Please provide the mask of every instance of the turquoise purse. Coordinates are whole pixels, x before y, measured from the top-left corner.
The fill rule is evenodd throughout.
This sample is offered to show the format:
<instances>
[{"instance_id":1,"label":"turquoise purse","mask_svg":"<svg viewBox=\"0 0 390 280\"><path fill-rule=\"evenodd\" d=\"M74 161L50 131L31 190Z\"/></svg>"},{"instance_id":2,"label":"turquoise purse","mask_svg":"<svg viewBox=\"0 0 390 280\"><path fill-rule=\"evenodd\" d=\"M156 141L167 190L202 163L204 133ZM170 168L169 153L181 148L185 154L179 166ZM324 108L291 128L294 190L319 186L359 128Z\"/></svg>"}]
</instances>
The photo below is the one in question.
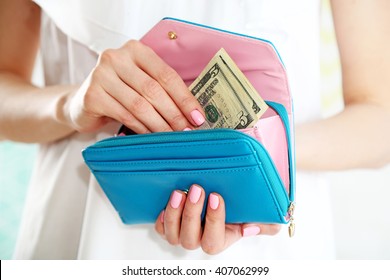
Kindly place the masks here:
<instances>
[{"instance_id":1,"label":"turquoise purse","mask_svg":"<svg viewBox=\"0 0 390 280\"><path fill-rule=\"evenodd\" d=\"M192 184L198 184L204 188L207 197L212 191L221 194L226 202L226 223L287 223L291 221L295 194L295 171L292 135L292 104L284 66L273 45L268 41L179 20L168 18L162 20L140 40L148 45L188 82L192 81L218 49L224 47L266 101L269 107L266 113L253 128L240 131L229 129L200 130L120 136L105 139L86 148L82 153L86 163L125 224L154 223L159 214L166 206L171 193L175 190L187 191ZM187 64L199 69L189 70L181 62L186 57L197 61ZM195 39L207 42L207 46L201 43L193 43ZM202 56L195 56L195 52L201 52Z\"/></svg>"}]
</instances>

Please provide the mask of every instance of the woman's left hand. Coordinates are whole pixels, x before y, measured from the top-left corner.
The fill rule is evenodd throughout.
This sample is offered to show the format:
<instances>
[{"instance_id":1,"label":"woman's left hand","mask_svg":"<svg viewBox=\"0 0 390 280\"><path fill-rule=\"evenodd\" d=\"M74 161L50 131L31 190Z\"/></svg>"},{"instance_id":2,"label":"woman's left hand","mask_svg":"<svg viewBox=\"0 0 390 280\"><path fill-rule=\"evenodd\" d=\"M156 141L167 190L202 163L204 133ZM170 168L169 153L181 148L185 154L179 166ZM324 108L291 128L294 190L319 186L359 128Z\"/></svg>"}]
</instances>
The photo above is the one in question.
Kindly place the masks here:
<instances>
[{"instance_id":1,"label":"woman's left hand","mask_svg":"<svg viewBox=\"0 0 390 280\"><path fill-rule=\"evenodd\" d=\"M218 254L243 237L257 235L261 234L266 235L274 235L280 231L281 226L277 224L225 224L225 206L223 198L219 194L211 193L208 198L204 225L202 225L201 215L205 199L205 191L198 185L192 185L188 193L188 195L182 191L176 190L172 193L166 209L161 212L155 224L155 228L158 233L172 245L181 245L183 248L191 250L201 247L204 252L211 255Z\"/></svg>"}]
</instances>

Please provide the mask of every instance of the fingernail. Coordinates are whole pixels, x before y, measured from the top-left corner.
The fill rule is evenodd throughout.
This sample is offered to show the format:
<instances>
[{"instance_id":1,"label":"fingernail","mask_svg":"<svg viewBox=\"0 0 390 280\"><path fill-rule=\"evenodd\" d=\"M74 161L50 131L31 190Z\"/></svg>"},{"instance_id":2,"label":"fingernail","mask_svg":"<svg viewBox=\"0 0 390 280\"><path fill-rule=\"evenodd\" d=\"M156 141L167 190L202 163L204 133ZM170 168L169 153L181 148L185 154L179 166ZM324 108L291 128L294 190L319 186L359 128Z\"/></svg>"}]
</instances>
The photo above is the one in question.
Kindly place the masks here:
<instances>
[{"instance_id":1,"label":"fingernail","mask_svg":"<svg viewBox=\"0 0 390 280\"><path fill-rule=\"evenodd\" d=\"M164 223L164 219L165 211L164 209L161 213L160 218L161 223Z\"/></svg>"},{"instance_id":2,"label":"fingernail","mask_svg":"<svg viewBox=\"0 0 390 280\"><path fill-rule=\"evenodd\" d=\"M186 127L188 128L183 129L183 131L191 131L193 129Z\"/></svg>"},{"instance_id":3,"label":"fingernail","mask_svg":"<svg viewBox=\"0 0 390 280\"><path fill-rule=\"evenodd\" d=\"M191 112L191 117L196 124L196 125L200 126L201 125L205 122L205 120L204 116L196 109Z\"/></svg>"},{"instance_id":4,"label":"fingernail","mask_svg":"<svg viewBox=\"0 0 390 280\"><path fill-rule=\"evenodd\" d=\"M217 195L211 194L210 193L209 200L209 204L211 209L216 210L218 208L219 204L219 197Z\"/></svg>"},{"instance_id":5,"label":"fingernail","mask_svg":"<svg viewBox=\"0 0 390 280\"><path fill-rule=\"evenodd\" d=\"M243 229L243 236L246 237L250 236L254 236L260 233L260 228L257 226L249 226L251 227L247 227Z\"/></svg>"},{"instance_id":6,"label":"fingernail","mask_svg":"<svg viewBox=\"0 0 390 280\"><path fill-rule=\"evenodd\" d=\"M171 199L170 204L172 208L177 209L179 206L181 202L182 198L182 194L180 192L174 191L174 192Z\"/></svg>"},{"instance_id":7,"label":"fingernail","mask_svg":"<svg viewBox=\"0 0 390 280\"><path fill-rule=\"evenodd\" d=\"M196 204L199 200L201 195L201 191L200 187L196 186L198 185L193 185L190 191L189 198L192 203Z\"/></svg>"}]
</instances>

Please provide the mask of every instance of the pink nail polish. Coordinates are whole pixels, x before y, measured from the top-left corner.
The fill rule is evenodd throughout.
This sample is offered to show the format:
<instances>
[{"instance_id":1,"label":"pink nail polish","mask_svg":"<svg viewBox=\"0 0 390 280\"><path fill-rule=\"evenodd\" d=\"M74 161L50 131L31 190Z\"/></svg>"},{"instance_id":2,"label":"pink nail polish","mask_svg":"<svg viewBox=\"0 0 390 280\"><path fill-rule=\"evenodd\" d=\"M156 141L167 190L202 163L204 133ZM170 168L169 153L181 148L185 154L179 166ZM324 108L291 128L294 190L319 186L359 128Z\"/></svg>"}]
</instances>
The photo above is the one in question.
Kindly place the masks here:
<instances>
[{"instance_id":1,"label":"pink nail polish","mask_svg":"<svg viewBox=\"0 0 390 280\"><path fill-rule=\"evenodd\" d=\"M193 185L190 191L189 198L191 202L195 204L199 201L201 194L201 190L197 185Z\"/></svg>"},{"instance_id":2,"label":"pink nail polish","mask_svg":"<svg viewBox=\"0 0 390 280\"><path fill-rule=\"evenodd\" d=\"M201 125L205 122L205 120L204 116L196 109L191 112L191 117L196 124L196 125L200 126Z\"/></svg>"},{"instance_id":3,"label":"pink nail polish","mask_svg":"<svg viewBox=\"0 0 390 280\"><path fill-rule=\"evenodd\" d=\"M246 237L250 236L254 236L260 233L260 228L257 226L249 226L251 227L247 227L243 229L243 236Z\"/></svg>"},{"instance_id":4,"label":"pink nail polish","mask_svg":"<svg viewBox=\"0 0 390 280\"><path fill-rule=\"evenodd\" d=\"M161 223L164 223L164 219L165 211L164 209L161 213L160 218Z\"/></svg>"},{"instance_id":5,"label":"pink nail polish","mask_svg":"<svg viewBox=\"0 0 390 280\"><path fill-rule=\"evenodd\" d=\"M172 208L177 209L180 205L182 198L182 194L180 192L174 191L174 192L171 198L170 204Z\"/></svg>"},{"instance_id":6,"label":"pink nail polish","mask_svg":"<svg viewBox=\"0 0 390 280\"><path fill-rule=\"evenodd\" d=\"M186 127L188 128L183 129L183 131L191 131L193 129Z\"/></svg>"},{"instance_id":7,"label":"pink nail polish","mask_svg":"<svg viewBox=\"0 0 390 280\"><path fill-rule=\"evenodd\" d=\"M217 195L211 194L210 193L209 200L209 205L211 209L216 210L218 208L219 204L219 197Z\"/></svg>"}]
</instances>

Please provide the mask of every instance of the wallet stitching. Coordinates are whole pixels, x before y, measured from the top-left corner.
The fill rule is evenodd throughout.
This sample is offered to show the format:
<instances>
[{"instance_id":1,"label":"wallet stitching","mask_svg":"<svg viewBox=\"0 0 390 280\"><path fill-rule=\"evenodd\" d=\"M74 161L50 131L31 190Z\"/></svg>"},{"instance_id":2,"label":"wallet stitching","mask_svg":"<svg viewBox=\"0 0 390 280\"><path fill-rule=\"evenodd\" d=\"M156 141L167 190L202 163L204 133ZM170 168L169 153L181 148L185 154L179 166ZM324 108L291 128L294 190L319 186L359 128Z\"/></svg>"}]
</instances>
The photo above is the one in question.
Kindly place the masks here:
<instances>
[{"instance_id":1,"label":"wallet stitching","mask_svg":"<svg viewBox=\"0 0 390 280\"><path fill-rule=\"evenodd\" d=\"M150 175L157 175L163 173L168 173L163 175L168 175L170 176L180 174L192 174L213 173L229 173L247 171L253 171L259 168L258 167L257 165L256 167L248 168L224 168L220 170L210 170L188 171L161 171L157 172L153 171L145 171L127 172L123 172L101 171L95 171L95 173L116 175L117 176L144 176L145 174Z\"/></svg>"},{"instance_id":2,"label":"wallet stitching","mask_svg":"<svg viewBox=\"0 0 390 280\"><path fill-rule=\"evenodd\" d=\"M282 221L284 220L284 216L279 212L281 212L277 202L276 202L277 200L275 195L271 189L271 185L269 181L267 175L266 177L265 172L263 168L259 168L261 174L262 174L264 181L266 181L267 187L268 190L273 202L275 208L277 213L278 213L279 217L281 220ZM259 167L261 164L262 163L259 163Z\"/></svg>"},{"instance_id":3,"label":"wallet stitching","mask_svg":"<svg viewBox=\"0 0 390 280\"><path fill-rule=\"evenodd\" d=\"M147 148L146 146L140 147L130 146L130 144L125 147L121 148L111 147L106 147L95 150L89 150L90 153L96 153L94 154L102 153L106 153L114 151L124 151L124 150L128 151L129 149L134 150L156 149L161 149L164 145L164 143L160 143L163 145L156 147L158 146L151 146L157 144L148 144ZM192 144L180 145L165 146L165 147L180 148L186 147L203 146L216 146L229 145L233 145L242 143L242 141L234 141L236 142L220 143L207 143L209 144L195 143L193 141ZM172 144L178 144L173 142ZM185 142L187 143L191 143L192 142Z\"/></svg>"},{"instance_id":4,"label":"wallet stitching","mask_svg":"<svg viewBox=\"0 0 390 280\"><path fill-rule=\"evenodd\" d=\"M113 166L120 165L118 166L125 165L143 165L160 164L164 163L168 164L173 163L206 163L215 162L213 163L221 162L225 162L240 161L249 159L253 156L251 155L247 155L249 156L238 156L233 158L221 159L209 159L189 160L185 160L181 159L175 160L152 160L152 159L149 161L145 160L141 160L142 162L135 160L131 162L127 161L119 162L91 162L91 164L96 165L106 165Z\"/></svg>"},{"instance_id":5,"label":"wallet stitching","mask_svg":"<svg viewBox=\"0 0 390 280\"><path fill-rule=\"evenodd\" d=\"M257 156L254 157L257 159L257 165L261 175L263 176L263 180L266 182L267 188L271 197L275 208L281 221L285 220L284 219L283 215L280 212L280 207L277 205L279 204L276 198L276 196L271 189L271 185L269 181L267 176L266 176L264 168L262 166L262 161L261 161L257 152L255 152L253 153ZM250 142L248 143L247 143L253 151L256 151L256 149ZM277 171L274 165L273 166L273 168L275 169L276 173Z\"/></svg>"}]
</instances>

